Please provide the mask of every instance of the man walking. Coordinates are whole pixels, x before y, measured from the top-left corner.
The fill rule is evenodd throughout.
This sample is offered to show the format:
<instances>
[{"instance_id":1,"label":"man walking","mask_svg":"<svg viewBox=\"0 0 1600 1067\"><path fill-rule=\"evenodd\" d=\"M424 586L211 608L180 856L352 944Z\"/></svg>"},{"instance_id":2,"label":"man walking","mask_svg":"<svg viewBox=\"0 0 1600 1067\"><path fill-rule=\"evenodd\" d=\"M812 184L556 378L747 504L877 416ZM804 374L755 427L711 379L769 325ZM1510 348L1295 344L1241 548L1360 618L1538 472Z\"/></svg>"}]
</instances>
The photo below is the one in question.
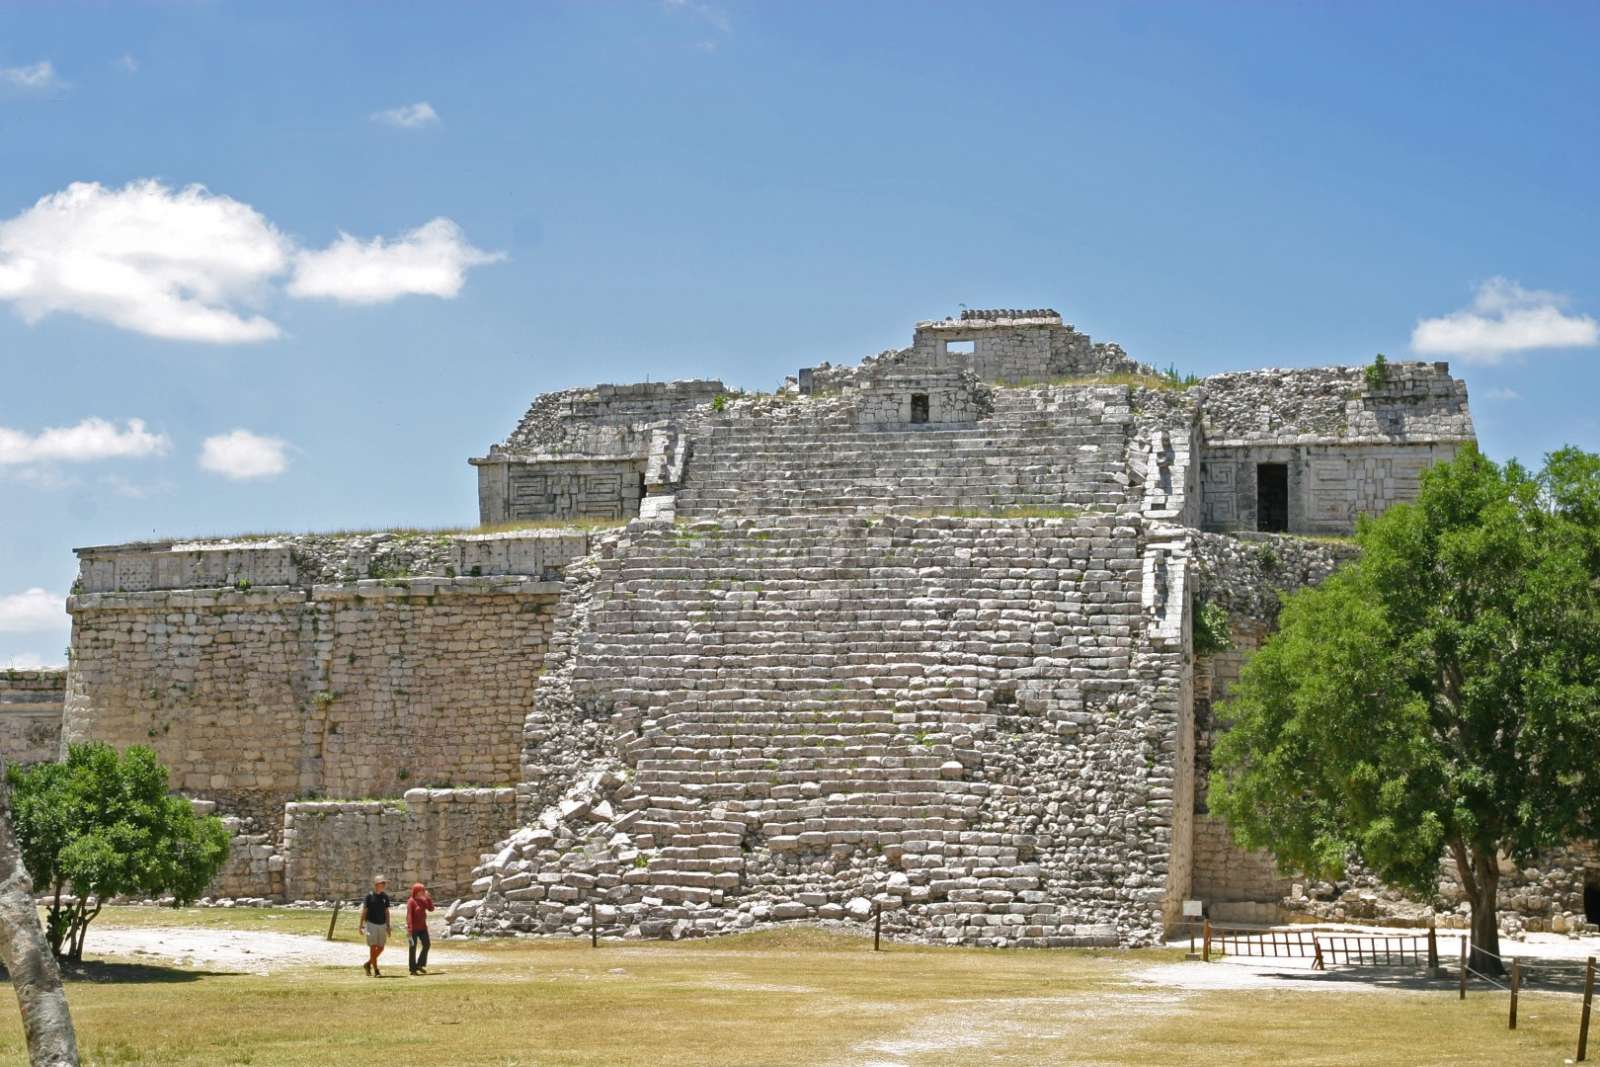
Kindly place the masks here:
<instances>
[{"instance_id":1,"label":"man walking","mask_svg":"<svg viewBox=\"0 0 1600 1067\"><path fill-rule=\"evenodd\" d=\"M386 880L382 875L374 877L374 890L365 897L360 918L369 950L369 959L364 965L364 970L369 976L382 977L378 965L378 960L385 947L390 928L389 909L393 903L386 893Z\"/></svg>"},{"instance_id":2,"label":"man walking","mask_svg":"<svg viewBox=\"0 0 1600 1067\"><path fill-rule=\"evenodd\" d=\"M430 946L427 913L435 909L435 905L424 885L420 882L413 885L407 904L407 925L410 974L425 974Z\"/></svg>"}]
</instances>

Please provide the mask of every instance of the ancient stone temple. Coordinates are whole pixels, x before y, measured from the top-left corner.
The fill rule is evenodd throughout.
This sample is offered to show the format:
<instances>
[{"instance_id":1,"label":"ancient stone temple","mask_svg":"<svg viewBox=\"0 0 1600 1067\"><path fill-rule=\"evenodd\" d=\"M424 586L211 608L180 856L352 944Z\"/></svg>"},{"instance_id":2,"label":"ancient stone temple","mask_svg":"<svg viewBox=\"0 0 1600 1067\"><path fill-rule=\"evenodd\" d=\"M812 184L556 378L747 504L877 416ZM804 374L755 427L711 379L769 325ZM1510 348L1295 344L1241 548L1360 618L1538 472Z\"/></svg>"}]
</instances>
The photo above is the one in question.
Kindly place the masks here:
<instances>
[{"instance_id":1,"label":"ancient stone temple","mask_svg":"<svg viewBox=\"0 0 1600 1067\"><path fill-rule=\"evenodd\" d=\"M917 325L911 346L850 365L805 368L773 394L742 394L712 380L606 386L540 395L508 437L477 458L481 532L148 543L82 549L62 735L156 746L186 792L232 818L240 843L216 893L277 899L351 896L375 868L434 882L458 931L572 931L592 922L627 936L689 936L784 919L864 918L879 904L891 929L937 941L1016 945L1151 943L1196 895L1218 914L1314 906L1315 892L1236 850L1204 809L1212 704L1272 625L1279 591L1322 578L1348 556L1355 519L1414 497L1422 470L1474 439L1465 388L1442 363L1257 371L1179 383L1040 310L977 310ZM1207 598L1228 610L1237 651L1196 658L1191 639L1196 605Z\"/></svg>"}]
</instances>

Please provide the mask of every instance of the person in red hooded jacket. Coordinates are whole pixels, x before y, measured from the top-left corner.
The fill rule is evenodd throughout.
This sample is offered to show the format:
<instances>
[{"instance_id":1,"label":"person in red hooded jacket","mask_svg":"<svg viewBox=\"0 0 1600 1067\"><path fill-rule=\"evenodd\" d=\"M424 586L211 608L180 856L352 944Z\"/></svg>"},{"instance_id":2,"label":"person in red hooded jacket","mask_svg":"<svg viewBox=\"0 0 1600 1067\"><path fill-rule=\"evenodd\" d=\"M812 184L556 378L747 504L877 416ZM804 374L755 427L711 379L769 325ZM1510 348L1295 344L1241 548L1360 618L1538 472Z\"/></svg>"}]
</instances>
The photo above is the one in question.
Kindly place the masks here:
<instances>
[{"instance_id":1,"label":"person in red hooded jacket","mask_svg":"<svg viewBox=\"0 0 1600 1067\"><path fill-rule=\"evenodd\" d=\"M414 883L406 906L410 973L414 975L425 974L430 946L427 913L435 909L435 905L423 883Z\"/></svg>"}]
</instances>

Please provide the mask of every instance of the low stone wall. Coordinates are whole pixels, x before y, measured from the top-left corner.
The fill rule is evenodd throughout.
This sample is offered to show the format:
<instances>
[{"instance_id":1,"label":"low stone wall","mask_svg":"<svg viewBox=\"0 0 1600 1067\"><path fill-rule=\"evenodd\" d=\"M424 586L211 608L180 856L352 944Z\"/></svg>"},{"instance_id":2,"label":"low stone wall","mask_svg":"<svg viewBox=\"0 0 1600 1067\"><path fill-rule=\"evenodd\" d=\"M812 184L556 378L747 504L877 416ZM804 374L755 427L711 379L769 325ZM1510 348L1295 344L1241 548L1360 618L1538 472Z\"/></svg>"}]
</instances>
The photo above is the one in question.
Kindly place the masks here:
<instances>
[{"instance_id":1,"label":"low stone wall","mask_svg":"<svg viewBox=\"0 0 1600 1067\"><path fill-rule=\"evenodd\" d=\"M367 891L375 874L387 876L392 896L401 897L413 882L423 881L438 901L454 900L470 889L473 866L508 833L515 821L515 789L409 790L404 800L333 802L297 802L286 805L284 823L285 892L290 900L355 900Z\"/></svg>"},{"instance_id":2,"label":"low stone wall","mask_svg":"<svg viewBox=\"0 0 1600 1067\"><path fill-rule=\"evenodd\" d=\"M0 757L7 765L46 762L58 758L66 677L65 669L0 669Z\"/></svg>"}]
</instances>

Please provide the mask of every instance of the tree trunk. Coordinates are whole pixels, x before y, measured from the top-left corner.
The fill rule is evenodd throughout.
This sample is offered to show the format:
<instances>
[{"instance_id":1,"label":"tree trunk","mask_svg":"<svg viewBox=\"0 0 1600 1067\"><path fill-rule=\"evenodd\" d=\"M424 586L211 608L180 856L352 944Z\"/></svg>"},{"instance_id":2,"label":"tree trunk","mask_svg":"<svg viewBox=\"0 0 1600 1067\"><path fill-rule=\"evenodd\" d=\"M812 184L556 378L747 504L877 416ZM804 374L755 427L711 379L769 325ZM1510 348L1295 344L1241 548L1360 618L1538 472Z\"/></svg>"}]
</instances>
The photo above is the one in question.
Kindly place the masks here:
<instances>
[{"instance_id":1,"label":"tree trunk","mask_svg":"<svg viewBox=\"0 0 1600 1067\"><path fill-rule=\"evenodd\" d=\"M1474 881L1469 885L1471 910L1471 968L1480 974L1495 976L1506 974L1500 955L1497 910L1499 868L1496 853L1473 849Z\"/></svg>"},{"instance_id":2,"label":"tree trunk","mask_svg":"<svg viewBox=\"0 0 1600 1067\"><path fill-rule=\"evenodd\" d=\"M32 1067L78 1067L79 1060L74 1030L57 966L39 922L32 886L11 828L8 791L0 777L0 955L10 975L17 994Z\"/></svg>"}]
</instances>

